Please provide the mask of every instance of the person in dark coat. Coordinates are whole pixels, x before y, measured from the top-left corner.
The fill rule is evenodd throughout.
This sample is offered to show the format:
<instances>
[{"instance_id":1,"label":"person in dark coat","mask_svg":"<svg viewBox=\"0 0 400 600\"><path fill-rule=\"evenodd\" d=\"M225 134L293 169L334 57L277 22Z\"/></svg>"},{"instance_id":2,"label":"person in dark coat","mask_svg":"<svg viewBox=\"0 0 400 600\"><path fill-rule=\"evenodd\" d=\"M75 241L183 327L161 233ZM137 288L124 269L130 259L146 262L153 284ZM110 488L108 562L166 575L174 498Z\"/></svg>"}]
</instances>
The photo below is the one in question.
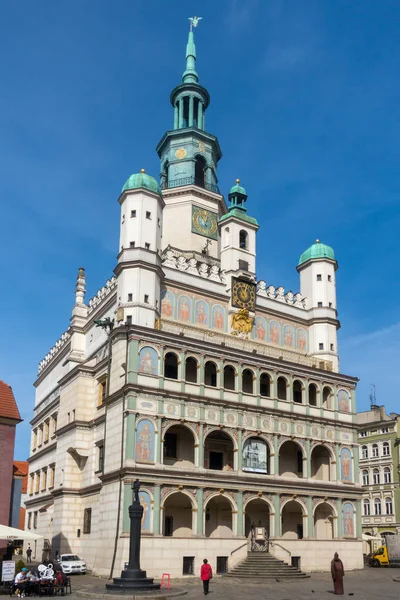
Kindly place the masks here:
<instances>
[{"instance_id":1,"label":"person in dark coat","mask_svg":"<svg viewBox=\"0 0 400 600\"><path fill-rule=\"evenodd\" d=\"M343 595L344 593L343 581L344 573L344 569L343 564L339 557L337 552L334 554L334 558L331 563L331 571L334 587L334 593L337 595Z\"/></svg>"},{"instance_id":2,"label":"person in dark coat","mask_svg":"<svg viewBox=\"0 0 400 600\"><path fill-rule=\"evenodd\" d=\"M207 595L209 592L209 582L212 577L212 569L210 565L208 564L208 560L204 558L201 568L200 575L201 581L202 579L204 595Z\"/></svg>"}]
</instances>

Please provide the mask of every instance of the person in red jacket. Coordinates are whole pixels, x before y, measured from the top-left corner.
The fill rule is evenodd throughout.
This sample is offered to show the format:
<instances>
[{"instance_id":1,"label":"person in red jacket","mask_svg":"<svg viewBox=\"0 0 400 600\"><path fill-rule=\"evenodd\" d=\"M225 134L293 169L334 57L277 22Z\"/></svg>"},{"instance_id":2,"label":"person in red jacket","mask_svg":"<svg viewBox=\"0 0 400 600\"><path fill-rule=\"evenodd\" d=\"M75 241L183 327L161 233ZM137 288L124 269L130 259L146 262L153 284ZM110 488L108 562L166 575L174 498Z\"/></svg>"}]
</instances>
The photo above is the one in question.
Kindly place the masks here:
<instances>
[{"instance_id":1,"label":"person in red jacket","mask_svg":"<svg viewBox=\"0 0 400 600\"><path fill-rule=\"evenodd\" d=\"M209 560L205 559L203 561L203 565L201 566L200 577L203 583L203 587L204 595L207 595L209 592L209 582L212 577L212 569L210 565L209 566L208 561Z\"/></svg>"}]
</instances>

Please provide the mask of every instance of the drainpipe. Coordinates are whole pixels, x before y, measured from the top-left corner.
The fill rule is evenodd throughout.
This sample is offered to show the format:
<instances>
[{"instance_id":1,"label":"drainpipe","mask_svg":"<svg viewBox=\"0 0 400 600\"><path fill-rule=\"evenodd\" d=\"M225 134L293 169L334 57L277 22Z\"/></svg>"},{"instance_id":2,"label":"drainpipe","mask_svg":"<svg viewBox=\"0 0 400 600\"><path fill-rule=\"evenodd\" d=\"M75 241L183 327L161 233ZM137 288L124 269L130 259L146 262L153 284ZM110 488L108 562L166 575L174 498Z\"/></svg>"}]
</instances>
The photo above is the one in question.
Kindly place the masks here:
<instances>
[{"instance_id":1,"label":"drainpipe","mask_svg":"<svg viewBox=\"0 0 400 600\"><path fill-rule=\"evenodd\" d=\"M124 389L123 398L122 416L121 439L120 470L119 480L118 503L116 529L113 554L110 571L109 579L112 579L112 576L115 564L119 536L120 526L121 507L122 489L123 487L122 474L124 451L124 445L125 405L126 398L125 395L125 391ZM129 337L127 331L126 338L126 348L125 371L125 375L124 388L127 383L128 363L128 359Z\"/></svg>"}]
</instances>

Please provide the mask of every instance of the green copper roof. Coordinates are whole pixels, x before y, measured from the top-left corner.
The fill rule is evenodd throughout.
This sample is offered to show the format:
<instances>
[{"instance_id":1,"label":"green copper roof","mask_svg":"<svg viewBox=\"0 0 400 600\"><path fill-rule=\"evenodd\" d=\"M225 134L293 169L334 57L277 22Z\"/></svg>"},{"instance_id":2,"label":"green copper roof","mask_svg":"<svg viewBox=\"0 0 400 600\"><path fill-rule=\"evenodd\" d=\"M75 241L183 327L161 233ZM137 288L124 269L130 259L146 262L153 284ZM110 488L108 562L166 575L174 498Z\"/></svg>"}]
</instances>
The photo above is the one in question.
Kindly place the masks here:
<instances>
[{"instance_id":1,"label":"green copper roof","mask_svg":"<svg viewBox=\"0 0 400 600\"><path fill-rule=\"evenodd\" d=\"M156 179L151 176L147 174L143 169L140 173L132 174L126 182L122 189L122 193L127 190L134 189L142 188L150 190L155 193L160 194L161 192L159 184Z\"/></svg>"},{"instance_id":2,"label":"green copper roof","mask_svg":"<svg viewBox=\"0 0 400 600\"><path fill-rule=\"evenodd\" d=\"M227 213L220 218L220 221L223 221L231 217L235 217L241 220L254 225L259 226L259 225L256 219L247 215L242 209L238 208L231 208Z\"/></svg>"},{"instance_id":3,"label":"green copper roof","mask_svg":"<svg viewBox=\"0 0 400 600\"><path fill-rule=\"evenodd\" d=\"M182 83L197 83L199 78L196 69L196 51L193 31L189 32L187 47L186 45L186 68L183 74L182 79Z\"/></svg>"},{"instance_id":4,"label":"green copper roof","mask_svg":"<svg viewBox=\"0 0 400 600\"><path fill-rule=\"evenodd\" d=\"M309 260L318 259L329 258L327 259L335 260L334 252L331 247L322 243L318 240L316 240L316 243L309 247L306 251L301 254L299 261L299 266Z\"/></svg>"},{"instance_id":5,"label":"green copper roof","mask_svg":"<svg viewBox=\"0 0 400 600\"><path fill-rule=\"evenodd\" d=\"M239 180L237 180L236 184L231 188L230 193L231 194L236 194L238 193L244 195L248 196L247 195L245 188L239 185Z\"/></svg>"}]
</instances>

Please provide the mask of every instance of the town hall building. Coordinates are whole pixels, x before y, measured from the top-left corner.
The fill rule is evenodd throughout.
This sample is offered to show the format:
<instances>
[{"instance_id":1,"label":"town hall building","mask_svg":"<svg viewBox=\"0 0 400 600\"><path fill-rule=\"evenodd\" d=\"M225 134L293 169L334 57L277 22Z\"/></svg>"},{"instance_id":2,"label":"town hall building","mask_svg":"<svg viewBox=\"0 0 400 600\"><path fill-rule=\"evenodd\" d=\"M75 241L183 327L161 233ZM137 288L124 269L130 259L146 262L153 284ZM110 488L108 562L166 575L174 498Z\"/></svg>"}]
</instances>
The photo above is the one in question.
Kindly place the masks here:
<instances>
[{"instance_id":1,"label":"town hall building","mask_svg":"<svg viewBox=\"0 0 400 600\"><path fill-rule=\"evenodd\" d=\"M172 125L157 144L161 175L159 180L142 171L129 176L120 194L120 235L115 273L91 300L86 298L86 273L79 269L69 327L39 364L31 441L26 527L44 536L37 552L44 558L67 552L79 554L96 575L117 574L128 559L129 514L134 479L141 481L140 499L144 509L142 525L142 567L157 578L165 571L176 577L198 570L205 556L214 568L230 569L246 556L252 527L261 523L268 535L271 553L289 563L292 556L300 557L302 570L328 570L334 552L338 551L348 570L362 567L361 514L355 394L356 378L340 373L337 337L336 273L338 266L333 249L318 240L302 253L297 265L300 292L293 293L256 277L256 243L259 226L245 188L237 179L225 200L218 186L217 172L221 151L217 137L207 131L206 116L211 96L198 80L194 32L190 30L186 51L186 64L181 83L171 91ZM299 249L293 246L293 260Z\"/></svg>"}]
</instances>

